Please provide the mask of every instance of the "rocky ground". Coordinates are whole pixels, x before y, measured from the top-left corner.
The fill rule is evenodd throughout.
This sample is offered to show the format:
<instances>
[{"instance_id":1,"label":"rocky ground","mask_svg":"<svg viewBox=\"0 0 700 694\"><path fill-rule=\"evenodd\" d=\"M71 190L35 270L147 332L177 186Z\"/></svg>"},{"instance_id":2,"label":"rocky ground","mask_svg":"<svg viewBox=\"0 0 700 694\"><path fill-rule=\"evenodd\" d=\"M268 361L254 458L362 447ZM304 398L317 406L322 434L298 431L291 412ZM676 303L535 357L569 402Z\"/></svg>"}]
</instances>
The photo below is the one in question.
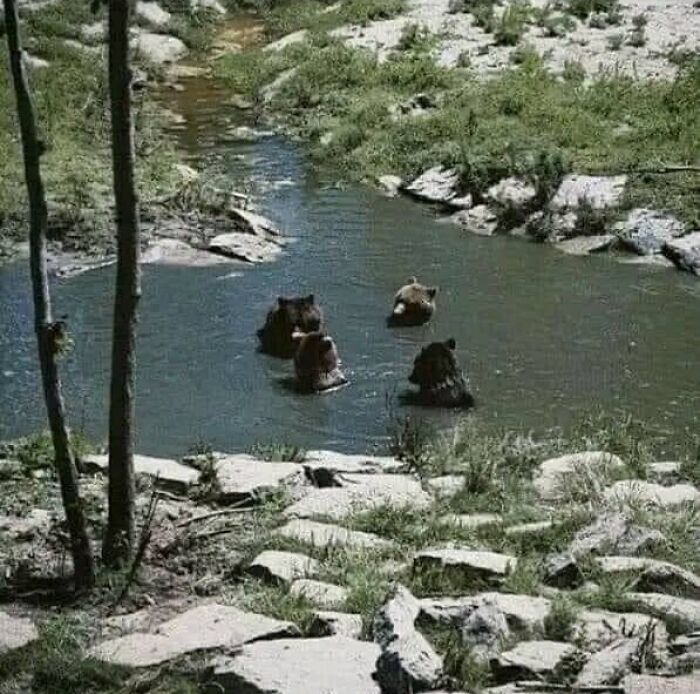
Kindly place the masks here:
<instances>
[{"instance_id":1,"label":"rocky ground","mask_svg":"<svg viewBox=\"0 0 700 694\"><path fill-rule=\"evenodd\" d=\"M612 442L610 437L580 439L580 444L488 436L467 424L449 437L423 449L405 448L401 458L262 447L253 455L200 452L177 461L137 456L139 518L152 516L143 564L125 595L123 574L104 575L96 592L75 601L58 589L70 571L55 481L37 442L6 445L2 462L2 557L4 579L0 645L0 691L83 691L212 691L290 694L314 692L369 694L451 691L499 693L568 691L644 694L661 691L689 694L699 692L700 640L700 477L697 458L656 462L639 440L617 447L621 455L578 447ZM105 508L104 479L106 455L83 455L82 485L94 537L101 534Z\"/></svg>"}]
</instances>

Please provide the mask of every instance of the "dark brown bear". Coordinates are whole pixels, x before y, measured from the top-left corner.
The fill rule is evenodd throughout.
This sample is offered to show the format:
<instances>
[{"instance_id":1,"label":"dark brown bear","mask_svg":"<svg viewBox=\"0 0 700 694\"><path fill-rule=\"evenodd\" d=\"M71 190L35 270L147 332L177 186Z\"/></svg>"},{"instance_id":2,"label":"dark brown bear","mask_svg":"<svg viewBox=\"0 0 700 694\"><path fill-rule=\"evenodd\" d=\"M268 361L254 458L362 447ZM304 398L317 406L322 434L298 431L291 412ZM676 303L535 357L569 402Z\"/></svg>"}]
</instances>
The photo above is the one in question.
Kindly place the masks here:
<instances>
[{"instance_id":1,"label":"dark brown bear","mask_svg":"<svg viewBox=\"0 0 700 694\"><path fill-rule=\"evenodd\" d=\"M299 389L303 392L319 392L345 384L347 380L340 368L340 363L335 343L331 337L318 331L305 334L296 334L298 346L294 359L295 372Z\"/></svg>"},{"instance_id":2,"label":"dark brown bear","mask_svg":"<svg viewBox=\"0 0 700 694\"><path fill-rule=\"evenodd\" d=\"M451 338L444 342L434 342L425 347L415 359L413 369L408 379L411 383L419 386L418 394L412 394L411 400L422 405L448 407L471 407L474 403L468 384L459 365L454 351L456 346L455 340Z\"/></svg>"},{"instance_id":3,"label":"dark brown bear","mask_svg":"<svg viewBox=\"0 0 700 694\"><path fill-rule=\"evenodd\" d=\"M260 342L260 351L277 357L289 359L294 357L298 343L293 337L295 330L303 333L319 331L322 321L322 313L319 307L315 305L314 294L303 297L297 297L291 298L279 297L276 303L268 312L264 326L256 332Z\"/></svg>"},{"instance_id":4,"label":"dark brown bear","mask_svg":"<svg viewBox=\"0 0 700 694\"><path fill-rule=\"evenodd\" d=\"M435 310L435 297L438 291L438 287L428 287L419 283L413 276L395 295L393 311L387 320L389 327L414 326L422 325L429 321Z\"/></svg>"}]
</instances>

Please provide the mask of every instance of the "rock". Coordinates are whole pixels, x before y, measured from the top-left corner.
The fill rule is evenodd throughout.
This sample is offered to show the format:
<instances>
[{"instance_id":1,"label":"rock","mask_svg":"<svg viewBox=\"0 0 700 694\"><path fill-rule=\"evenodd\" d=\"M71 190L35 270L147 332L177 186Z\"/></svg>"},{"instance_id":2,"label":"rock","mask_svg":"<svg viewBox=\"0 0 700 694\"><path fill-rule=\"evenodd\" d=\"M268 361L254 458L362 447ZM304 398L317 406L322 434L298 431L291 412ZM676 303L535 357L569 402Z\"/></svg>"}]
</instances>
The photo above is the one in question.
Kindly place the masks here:
<instances>
[{"instance_id":1,"label":"rock","mask_svg":"<svg viewBox=\"0 0 700 694\"><path fill-rule=\"evenodd\" d=\"M13 616L0 609L0 657L15 650L25 647L39 638L38 632L31 619Z\"/></svg>"},{"instance_id":2,"label":"rock","mask_svg":"<svg viewBox=\"0 0 700 694\"><path fill-rule=\"evenodd\" d=\"M175 493L185 493L191 485L197 482L199 478L199 472L195 469L172 460L141 455L134 455L134 473L152 478L158 488L169 490ZM86 455L82 461L88 471L107 473L108 468L108 455Z\"/></svg>"},{"instance_id":3,"label":"rock","mask_svg":"<svg viewBox=\"0 0 700 694\"><path fill-rule=\"evenodd\" d=\"M685 225L672 215L654 210L642 208L630 210L625 220L615 225L614 230L623 245L640 255L648 255L661 253L663 247L666 242L684 234L685 230Z\"/></svg>"},{"instance_id":4,"label":"rock","mask_svg":"<svg viewBox=\"0 0 700 694\"><path fill-rule=\"evenodd\" d=\"M260 89L260 96L264 104L269 105L281 91L285 84L293 78L299 70L295 67L286 70L282 72L271 82Z\"/></svg>"},{"instance_id":5,"label":"rock","mask_svg":"<svg viewBox=\"0 0 700 694\"><path fill-rule=\"evenodd\" d=\"M577 531L569 547L569 551L573 556L578 557L593 554L613 553L623 555L636 555L662 546L666 543L666 539L660 531L635 525L623 513L605 513L598 516L593 523Z\"/></svg>"},{"instance_id":6,"label":"rock","mask_svg":"<svg viewBox=\"0 0 700 694\"><path fill-rule=\"evenodd\" d=\"M363 624L361 615L329 611L319 611L315 613L309 628L309 634L316 637L329 636L342 636L354 639L359 639L362 634Z\"/></svg>"},{"instance_id":7,"label":"rock","mask_svg":"<svg viewBox=\"0 0 700 694\"><path fill-rule=\"evenodd\" d=\"M562 642L542 640L543 641L523 641L510 650L502 653L492 661L491 665L495 677L501 681L510 681L526 679L539 679L543 677L551 677L557 667L576 653L576 648L572 644Z\"/></svg>"},{"instance_id":8,"label":"rock","mask_svg":"<svg viewBox=\"0 0 700 694\"><path fill-rule=\"evenodd\" d=\"M569 551L549 554L545 557L542 567L543 581L545 585L560 588L572 588L580 586L583 582L584 578L575 556Z\"/></svg>"},{"instance_id":9,"label":"rock","mask_svg":"<svg viewBox=\"0 0 700 694\"><path fill-rule=\"evenodd\" d=\"M668 487L653 483L640 480L620 480L605 490L604 497L607 502L613 504L641 503L652 507L669 508L685 504L696 504L700 502L700 491L690 484L679 484Z\"/></svg>"},{"instance_id":10,"label":"rock","mask_svg":"<svg viewBox=\"0 0 700 694\"><path fill-rule=\"evenodd\" d=\"M380 609L374 619L373 630L374 638L383 648L398 637L408 635L415 630L415 624L421 609L421 601L415 598L408 589L399 584L396 588L393 595Z\"/></svg>"},{"instance_id":11,"label":"rock","mask_svg":"<svg viewBox=\"0 0 700 694\"><path fill-rule=\"evenodd\" d=\"M405 191L420 199L436 203L445 203L456 196L459 179L458 173L452 169L445 169L442 167L438 166L427 170L407 186L405 187Z\"/></svg>"},{"instance_id":12,"label":"rock","mask_svg":"<svg viewBox=\"0 0 700 694\"><path fill-rule=\"evenodd\" d=\"M0 516L0 529L3 539L13 542L20 542L31 541L36 538L47 534L51 525L51 514L48 510L40 509L33 509L23 517L7 516Z\"/></svg>"},{"instance_id":13,"label":"rock","mask_svg":"<svg viewBox=\"0 0 700 694\"><path fill-rule=\"evenodd\" d=\"M622 460L613 454L598 451L596 452L584 452L566 455L544 461L540 464L533 481L536 490L540 498L547 501L554 501L562 499L566 494L566 484L574 474L595 480L604 479L610 471L624 467Z\"/></svg>"},{"instance_id":14,"label":"rock","mask_svg":"<svg viewBox=\"0 0 700 694\"><path fill-rule=\"evenodd\" d=\"M319 581L307 579L298 579L293 582L290 587L290 594L303 597L320 609L332 610L341 607L345 602L349 592L343 587Z\"/></svg>"},{"instance_id":15,"label":"rock","mask_svg":"<svg viewBox=\"0 0 700 694\"><path fill-rule=\"evenodd\" d=\"M379 188L383 193L389 197L395 197L403 185L403 181L401 177L393 175L383 175L378 177L377 182Z\"/></svg>"},{"instance_id":16,"label":"rock","mask_svg":"<svg viewBox=\"0 0 700 694\"><path fill-rule=\"evenodd\" d=\"M393 547L393 543L370 533L349 530L340 526L299 519L294 519L275 531L278 535L319 548L335 547L358 548L375 548L380 549Z\"/></svg>"},{"instance_id":17,"label":"rock","mask_svg":"<svg viewBox=\"0 0 700 694\"><path fill-rule=\"evenodd\" d=\"M509 177L500 181L488 189L485 195L487 200L502 207L519 210L523 210L532 204L536 196L536 191L534 186L524 179L513 177Z\"/></svg>"},{"instance_id":18,"label":"rock","mask_svg":"<svg viewBox=\"0 0 700 694\"><path fill-rule=\"evenodd\" d=\"M249 566L247 570L248 574L268 582L275 583L290 584L294 581L316 573L318 569L318 562L310 557L295 553L281 551L267 550L258 555Z\"/></svg>"},{"instance_id":19,"label":"rock","mask_svg":"<svg viewBox=\"0 0 700 694\"><path fill-rule=\"evenodd\" d=\"M540 521L515 525L505 528L504 533L506 537L518 539L527 538L531 536L536 537L541 534L550 530L554 527L553 521L547 520L543 521Z\"/></svg>"},{"instance_id":20,"label":"rock","mask_svg":"<svg viewBox=\"0 0 700 694\"><path fill-rule=\"evenodd\" d=\"M91 44L101 43L105 41L107 37L107 27L106 22L98 21L91 24L83 25L79 27L79 34L80 38L84 43Z\"/></svg>"},{"instance_id":21,"label":"rock","mask_svg":"<svg viewBox=\"0 0 700 694\"><path fill-rule=\"evenodd\" d=\"M140 31L137 35L131 42L132 48L144 58L150 62L157 65L162 65L175 62L182 59L188 52L186 45L179 39L173 36Z\"/></svg>"},{"instance_id":22,"label":"rock","mask_svg":"<svg viewBox=\"0 0 700 694\"><path fill-rule=\"evenodd\" d=\"M700 232L693 232L681 238L666 242L662 249L663 254L673 262L678 268L695 274L700 276Z\"/></svg>"},{"instance_id":23,"label":"rock","mask_svg":"<svg viewBox=\"0 0 700 694\"><path fill-rule=\"evenodd\" d=\"M262 263L274 261L282 253L279 245L268 240L257 237L247 233L229 232L214 237L209 243L207 248L210 252L250 263Z\"/></svg>"},{"instance_id":24,"label":"rock","mask_svg":"<svg viewBox=\"0 0 700 694\"><path fill-rule=\"evenodd\" d=\"M212 266L230 264L233 260L206 251L194 248L184 241L168 238L154 240L141 255L140 262L144 264L150 264L193 267L208 267Z\"/></svg>"},{"instance_id":25,"label":"rock","mask_svg":"<svg viewBox=\"0 0 700 694\"><path fill-rule=\"evenodd\" d=\"M264 52L278 52L283 50L292 45L301 43L307 39L308 32L305 28L286 35L277 40L267 44L263 49Z\"/></svg>"},{"instance_id":26,"label":"rock","mask_svg":"<svg viewBox=\"0 0 700 694\"><path fill-rule=\"evenodd\" d=\"M450 499L460 492L464 488L465 482L464 476L460 475L446 475L426 480L425 484L429 491L439 498L444 499Z\"/></svg>"},{"instance_id":27,"label":"rock","mask_svg":"<svg viewBox=\"0 0 700 694\"><path fill-rule=\"evenodd\" d=\"M615 240L615 236L611 234L602 234L604 235L580 236L568 239L555 243L555 248L570 255L583 256L608 250Z\"/></svg>"},{"instance_id":28,"label":"rock","mask_svg":"<svg viewBox=\"0 0 700 694\"><path fill-rule=\"evenodd\" d=\"M48 61L36 56L31 55L25 51L22 54L22 59L26 69L30 71L34 71L48 68L51 65Z\"/></svg>"},{"instance_id":29,"label":"rock","mask_svg":"<svg viewBox=\"0 0 700 694\"><path fill-rule=\"evenodd\" d=\"M485 236L490 236L494 234L498 227L498 220L494 211L486 205L482 204L453 214L450 218L451 221L465 228L469 231L475 234Z\"/></svg>"},{"instance_id":30,"label":"rock","mask_svg":"<svg viewBox=\"0 0 700 694\"><path fill-rule=\"evenodd\" d=\"M162 30L167 27L171 19L170 13L166 11L156 2L139 0L136 4L135 9L135 16L142 22L157 30Z\"/></svg>"},{"instance_id":31,"label":"rock","mask_svg":"<svg viewBox=\"0 0 700 694\"><path fill-rule=\"evenodd\" d=\"M236 656L218 658L213 663L212 683L224 692L235 692L239 694L308 694L312 693L345 694L380 694L379 686L372 677L380 650L376 644L348 639L340 635L325 638L261 641L244 646Z\"/></svg>"},{"instance_id":32,"label":"rock","mask_svg":"<svg viewBox=\"0 0 700 694\"><path fill-rule=\"evenodd\" d=\"M669 647L671 653L675 655L684 654L690 652L700 652L700 630L692 633L675 637Z\"/></svg>"},{"instance_id":33,"label":"rock","mask_svg":"<svg viewBox=\"0 0 700 694\"><path fill-rule=\"evenodd\" d=\"M502 518L499 514L483 513L476 513L474 514L452 514L445 516L443 520L446 525L451 525L459 527L463 529L474 530L484 527L495 525L502 523Z\"/></svg>"},{"instance_id":34,"label":"rock","mask_svg":"<svg viewBox=\"0 0 700 694\"><path fill-rule=\"evenodd\" d=\"M235 649L246 643L265 638L278 638L297 635L299 631L293 624L242 611L234 607L213 603L193 608L162 624L152 633L135 633L101 643L89 651L89 656L111 664L135 668L155 666L191 653L222 648Z\"/></svg>"},{"instance_id":35,"label":"rock","mask_svg":"<svg viewBox=\"0 0 700 694\"><path fill-rule=\"evenodd\" d=\"M227 131L227 136L234 141L243 142L255 142L267 137L270 137L275 134L271 131L258 130L244 125L234 127Z\"/></svg>"},{"instance_id":36,"label":"rock","mask_svg":"<svg viewBox=\"0 0 700 694\"><path fill-rule=\"evenodd\" d=\"M630 674L626 676L622 682L622 686L625 694L697 694L700 690L700 671L689 675L676 677L665 677L649 675L640 675Z\"/></svg>"},{"instance_id":37,"label":"rock","mask_svg":"<svg viewBox=\"0 0 700 694\"><path fill-rule=\"evenodd\" d=\"M663 648L667 641L668 636L663 622L648 615L639 613L617 613L604 610L582 610L577 615L575 632L585 645L586 649L590 651L597 651L609 645L622 637L638 637L644 634L645 630L652 624L655 629L655 639L657 648Z\"/></svg>"},{"instance_id":38,"label":"rock","mask_svg":"<svg viewBox=\"0 0 700 694\"><path fill-rule=\"evenodd\" d=\"M700 600L700 578L691 572L667 562L641 557L605 556L596 559L596 566L603 574L610 575L638 574L633 580L632 588L642 592L662 592L689 598Z\"/></svg>"},{"instance_id":39,"label":"rock","mask_svg":"<svg viewBox=\"0 0 700 694\"><path fill-rule=\"evenodd\" d=\"M549 204L553 210L564 210L577 209L585 201L594 209L602 209L615 206L620 202L627 180L625 175L606 177L571 174L564 177L556 193Z\"/></svg>"},{"instance_id":40,"label":"rock","mask_svg":"<svg viewBox=\"0 0 700 694\"><path fill-rule=\"evenodd\" d=\"M422 489L418 480L409 475L363 474L342 475L342 487L314 489L302 499L293 504L284 511L284 515L288 517L310 518L316 516L324 516L334 520L341 520L352 514L384 506L399 508L410 506L415 509L428 508L432 502L430 495Z\"/></svg>"},{"instance_id":41,"label":"rock","mask_svg":"<svg viewBox=\"0 0 700 694\"><path fill-rule=\"evenodd\" d=\"M651 463L647 465L647 476L649 480L668 487L681 481L681 463L673 461L665 461Z\"/></svg>"},{"instance_id":42,"label":"rock","mask_svg":"<svg viewBox=\"0 0 700 694\"><path fill-rule=\"evenodd\" d=\"M665 621L670 618L677 624L690 631L700 628L700 601L675 597L658 593L630 592L626 596L634 605L634 609L651 614Z\"/></svg>"},{"instance_id":43,"label":"rock","mask_svg":"<svg viewBox=\"0 0 700 694\"><path fill-rule=\"evenodd\" d=\"M307 451L303 464L308 476L317 487L343 486L338 477L339 473L351 474L372 473L390 473L397 472L403 468L403 463L391 457L345 454L333 451L317 450Z\"/></svg>"},{"instance_id":44,"label":"rock","mask_svg":"<svg viewBox=\"0 0 700 694\"><path fill-rule=\"evenodd\" d=\"M190 10L195 13L200 12L209 12L221 16L228 14L225 8L218 0L189 0Z\"/></svg>"},{"instance_id":45,"label":"rock","mask_svg":"<svg viewBox=\"0 0 700 694\"><path fill-rule=\"evenodd\" d=\"M266 462L245 454L219 455L214 464L220 492L217 498L218 503L227 504L254 503L286 486L303 484L305 477L303 468L300 464L288 462Z\"/></svg>"},{"instance_id":46,"label":"rock","mask_svg":"<svg viewBox=\"0 0 700 694\"><path fill-rule=\"evenodd\" d=\"M517 558L513 556L499 553L458 548L447 548L443 549L429 549L418 552L414 558L414 570L421 571L431 571L438 570L459 578L464 581L475 581L498 582L504 578L516 567Z\"/></svg>"},{"instance_id":47,"label":"rock","mask_svg":"<svg viewBox=\"0 0 700 694\"><path fill-rule=\"evenodd\" d=\"M588 687L607 684L617 684L626 673L630 671L634 663L638 665L641 642L640 638L621 638L614 641L603 649L592 655L586 663L576 679L576 685L580 687Z\"/></svg>"},{"instance_id":48,"label":"rock","mask_svg":"<svg viewBox=\"0 0 700 694\"><path fill-rule=\"evenodd\" d=\"M511 632L505 614L492 604L486 603L479 606L469 614L461 628L461 636L464 643L469 644L472 655L480 659L487 661L495 657L500 653L502 645L509 637Z\"/></svg>"}]
</instances>

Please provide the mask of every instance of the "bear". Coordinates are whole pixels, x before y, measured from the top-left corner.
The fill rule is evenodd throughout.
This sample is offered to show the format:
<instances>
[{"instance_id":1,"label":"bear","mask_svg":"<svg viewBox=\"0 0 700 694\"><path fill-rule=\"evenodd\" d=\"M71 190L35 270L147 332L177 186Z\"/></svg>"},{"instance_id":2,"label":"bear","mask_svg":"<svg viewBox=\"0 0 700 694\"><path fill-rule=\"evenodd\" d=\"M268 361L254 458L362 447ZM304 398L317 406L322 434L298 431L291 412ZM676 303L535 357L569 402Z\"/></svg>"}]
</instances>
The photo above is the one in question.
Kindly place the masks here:
<instances>
[{"instance_id":1,"label":"bear","mask_svg":"<svg viewBox=\"0 0 700 694\"><path fill-rule=\"evenodd\" d=\"M418 392L410 394L409 399L417 404L429 406L450 407L473 407L474 399L455 355L456 342L453 337L443 342L433 342L423 348L414 361L413 369L408 378L409 382L420 387Z\"/></svg>"},{"instance_id":2,"label":"bear","mask_svg":"<svg viewBox=\"0 0 700 694\"><path fill-rule=\"evenodd\" d=\"M341 369L337 350L334 340L324 332L315 331L308 333L296 332L294 336L298 344L294 359L294 365L298 389L304 393L320 392L346 384L347 380Z\"/></svg>"},{"instance_id":3,"label":"bear","mask_svg":"<svg viewBox=\"0 0 700 694\"><path fill-rule=\"evenodd\" d=\"M411 277L406 285L399 289L395 296L393 310L387 321L388 327L410 327L423 325L429 321L435 310L435 298L438 292L438 287L430 287L420 284L415 277Z\"/></svg>"},{"instance_id":4,"label":"bear","mask_svg":"<svg viewBox=\"0 0 700 694\"><path fill-rule=\"evenodd\" d=\"M303 297L287 298L280 296L275 304L268 312L264 326L257 331L260 344L260 351L273 356L285 359L292 359L296 352L298 341L292 336L296 330L305 333L320 330L323 318L321 308L315 304L314 294Z\"/></svg>"}]
</instances>

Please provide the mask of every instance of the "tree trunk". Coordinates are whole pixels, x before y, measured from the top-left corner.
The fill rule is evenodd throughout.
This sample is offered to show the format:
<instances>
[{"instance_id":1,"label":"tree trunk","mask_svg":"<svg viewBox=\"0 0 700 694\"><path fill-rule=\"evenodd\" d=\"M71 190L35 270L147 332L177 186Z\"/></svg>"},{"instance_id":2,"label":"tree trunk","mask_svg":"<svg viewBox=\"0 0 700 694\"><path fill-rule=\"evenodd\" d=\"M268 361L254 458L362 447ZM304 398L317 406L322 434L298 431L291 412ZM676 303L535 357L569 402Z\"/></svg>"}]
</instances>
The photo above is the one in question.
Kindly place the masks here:
<instances>
[{"instance_id":1,"label":"tree trunk","mask_svg":"<svg viewBox=\"0 0 700 694\"><path fill-rule=\"evenodd\" d=\"M59 477L63 503L67 519L74 565L76 588L91 588L95 579L94 561L79 492L77 472L70 445L56 357L56 338L58 325L52 322L51 307L46 260L46 238L48 216L40 165L40 160L44 147L37 137L34 108L24 70L19 34L18 17L15 0L4 0L6 29L11 69L16 97L30 210L30 265L33 294L35 327L44 396L55 454L55 463Z\"/></svg>"},{"instance_id":2,"label":"tree trunk","mask_svg":"<svg viewBox=\"0 0 700 694\"><path fill-rule=\"evenodd\" d=\"M113 566L124 565L131 557L134 540L133 420L134 416L133 387L135 359L135 337L138 302L141 294L139 261L140 251L138 204L134 175L134 150L129 59L129 0L109 0L109 77L112 129L113 178L116 207L118 247L116 286L114 310L109 429L109 519L103 554L105 561Z\"/></svg>"}]
</instances>

